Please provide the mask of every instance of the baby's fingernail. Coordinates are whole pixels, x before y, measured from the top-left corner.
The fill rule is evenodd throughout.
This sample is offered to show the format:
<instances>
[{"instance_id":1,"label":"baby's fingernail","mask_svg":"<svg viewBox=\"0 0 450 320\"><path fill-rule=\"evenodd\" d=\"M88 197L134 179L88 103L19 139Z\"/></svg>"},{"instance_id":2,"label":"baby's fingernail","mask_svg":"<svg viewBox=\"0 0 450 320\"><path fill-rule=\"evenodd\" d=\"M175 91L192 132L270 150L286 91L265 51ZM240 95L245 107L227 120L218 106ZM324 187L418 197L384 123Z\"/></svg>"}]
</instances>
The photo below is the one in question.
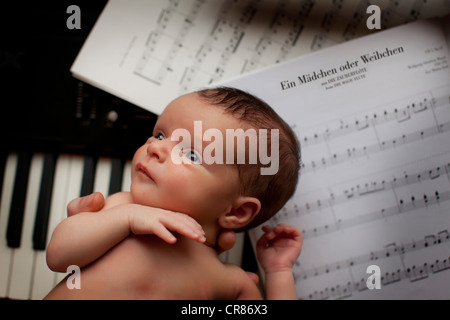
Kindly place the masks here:
<instances>
[{"instance_id":1,"label":"baby's fingernail","mask_svg":"<svg viewBox=\"0 0 450 320\"><path fill-rule=\"evenodd\" d=\"M92 195L93 194L82 197L80 202L83 207L87 207L91 204L92 200Z\"/></svg>"}]
</instances>

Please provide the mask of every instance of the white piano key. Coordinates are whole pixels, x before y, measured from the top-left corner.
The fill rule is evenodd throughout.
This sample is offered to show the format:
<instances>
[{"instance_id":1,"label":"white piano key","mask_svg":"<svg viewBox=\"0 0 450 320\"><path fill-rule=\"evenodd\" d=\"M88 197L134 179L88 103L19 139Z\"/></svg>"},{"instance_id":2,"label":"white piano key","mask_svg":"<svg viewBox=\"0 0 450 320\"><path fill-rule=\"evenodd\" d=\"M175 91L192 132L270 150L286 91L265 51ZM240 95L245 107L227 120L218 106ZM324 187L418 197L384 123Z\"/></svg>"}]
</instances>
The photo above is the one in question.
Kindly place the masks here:
<instances>
[{"instance_id":1,"label":"white piano key","mask_svg":"<svg viewBox=\"0 0 450 320\"><path fill-rule=\"evenodd\" d=\"M101 158L98 159L95 173L94 188L93 192L101 192L105 197L108 196L109 191L109 187L111 168L111 159L101 157Z\"/></svg>"},{"instance_id":2,"label":"white piano key","mask_svg":"<svg viewBox=\"0 0 450 320\"><path fill-rule=\"evenodd\" d=\"M7 247L6 234L11 201L18 158L16 153L13 153L8 156L6 163L0 207L0 283L0 297L6 297L8 291L9 285L10 265L12 256L14 249Z\"/></svg>"},{"instance_id":3,"label":"white piano key","mask_svg":"<svg viewBox=\"0 0 450 320\"><path fill-rule=\"evenodd\" d=\"M122 182L122 191L126 191L128 192L130 191L131 181L131 160L127 160L125 163L124 168L124 170Z\"/></svg>"},{"instance_id":4,"label":"white piano key","mask_svg":"<svg viewBox=\"0 0 450 320\"><path fill-rule=\"evenodd\" d=\"M82 180L84 160L82 156L72 156L69 175L68 180L69 180L68 184L68 188L65 201L66 206L72 200L80 197L80 193ZM55 285L61 281L66 277L67 273L55 273L56 277ZM60 216L61 221L67 217L67 211L65 207Z\"/></svg>"},{"instance_id":5,"label":"white piano key","mask_svg":"<svg viewBox=\"0 0 450 320\"><path fill-rule=\"evenodd\" d=\"M66 217L66 211L67 205L71 200L80 196L80 192L83 167L83 158L75 156L62 155L58 159L55 176L49 225L47 239L47 243L49 242L53 231L58 223ZM44 251L39 251L35 253L36 257L31 299L41 299L45 297L57 283L64 279L67 273L55 273L49 269L46 263L46 257ZM111 160L107 158L100 158L97 163L96 174L94 181L94 191L102 192L106 197L108 192L111 170ZM124 191L129 191L131 180L131 159L125 162L122 187Z\"/></svg>"},{"instance_id":6,"label":"white piano key","mask_svg":"<svg viewBox=\"0 0 450 320\"><path fill-rule=\"evenodd\" d=\"M43 154L35 154L32 159L29 178L27 188L27 195L25 205L20 248L14 249L11 265L10 283L8 297L14 299L29 299L31 288L34 263L34 254L32 237L38 200L41 179L43 167Z\"/></svg>"},{"instance_id":7,"label":"white piano key","mask_svg":"<svg viewBox=\"0 0 450 320\"><path fill-rule=\"evenodd\" d=\"M47 235L47 245L50 240L53 231L61 221L63 217L62 213L66 212L67 205L66 201L68 188L70 171L71 157L68 155L61 155L58 159L56 164L51 204ZM32 289L31 299L43 299L51 290L55 285L55 273L48 268L46 261L46 251L37 251L36 256L35 266Z\"/></svg>"}]
</instances>

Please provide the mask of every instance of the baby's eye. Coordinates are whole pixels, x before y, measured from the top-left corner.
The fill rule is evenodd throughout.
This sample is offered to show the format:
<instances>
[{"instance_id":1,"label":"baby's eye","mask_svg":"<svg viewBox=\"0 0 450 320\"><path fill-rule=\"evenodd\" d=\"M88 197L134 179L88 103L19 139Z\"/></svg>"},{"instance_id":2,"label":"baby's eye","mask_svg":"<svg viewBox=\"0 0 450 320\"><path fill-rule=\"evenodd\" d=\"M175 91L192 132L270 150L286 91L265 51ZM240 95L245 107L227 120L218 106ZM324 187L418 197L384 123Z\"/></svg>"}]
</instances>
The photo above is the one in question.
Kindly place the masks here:
<instances>
[{"instance_id":1,"label":"baby's eye","mask_svg":"<svg viewBox=\"0 0 450 320\"><path fill-rule=\"evenodd\" d=\"M162 133L158 133L155 135L153 136L158 140L163 140L164 138L163 134Z\"/></svg>"},{"instance_id":2,"label":"baby's eye","mask_svg":"<svg viewBox=\"0 0 450 320\"><path fill-rule=\"evenodd\" d=\"M189 150L184 152L185 157L187 158L194 163L198 163L197 164L201 163L201 159L200 156L198 156L196 152L192 150Z\"/></svg>"}]
</instances>

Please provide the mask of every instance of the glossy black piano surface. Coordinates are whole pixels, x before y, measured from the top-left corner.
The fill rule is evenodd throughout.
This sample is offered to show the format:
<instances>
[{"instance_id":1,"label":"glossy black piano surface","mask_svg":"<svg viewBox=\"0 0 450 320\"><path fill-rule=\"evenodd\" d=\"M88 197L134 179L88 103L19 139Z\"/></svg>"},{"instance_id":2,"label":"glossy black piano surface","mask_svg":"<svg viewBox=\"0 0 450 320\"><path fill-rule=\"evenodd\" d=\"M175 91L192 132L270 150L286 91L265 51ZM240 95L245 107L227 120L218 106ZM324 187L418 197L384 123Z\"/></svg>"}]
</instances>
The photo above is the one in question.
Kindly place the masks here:
<instances>
[{"instance_id":1,"label":"glossy black piano surface","mask_svg":"<svg viewBox=\"0 0 450 320\"><path fill-rule=\"evenodd\" d=\"M70 72L70 68L84 41L107 1L53 1L48 3L12 4L2 5L1 18L2 41L0 41L0 72L2 92L1 131L0 139L3 150L22 149L124 157L129 158L151 133L156 117L151 113L73 78ZM65 22L69 16L66 12L68 5L78 4L81 10L81 29L68 29Z\"/></svg>"}]
</instances>

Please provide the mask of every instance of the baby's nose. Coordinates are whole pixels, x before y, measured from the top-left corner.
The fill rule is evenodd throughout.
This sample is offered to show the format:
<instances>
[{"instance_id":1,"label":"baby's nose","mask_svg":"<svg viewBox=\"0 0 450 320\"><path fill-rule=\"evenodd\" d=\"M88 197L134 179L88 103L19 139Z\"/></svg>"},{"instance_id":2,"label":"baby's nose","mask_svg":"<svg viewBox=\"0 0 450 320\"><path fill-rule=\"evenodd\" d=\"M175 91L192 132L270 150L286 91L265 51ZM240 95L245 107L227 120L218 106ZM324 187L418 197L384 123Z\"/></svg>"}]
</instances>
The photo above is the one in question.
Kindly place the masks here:
<instances>
[{"instance_id":1,"label":"baby's nose","mask_svg":"<svg viewBox=\"0 0 450 320\"><path fill-rule=\"evenodd\" d=\"M169 146L165 142L168 140L157 140L150 142L147 147L147 153L150 157L154 157L155 158L160 162L162 162L166 160L168 152Z\"/></svg>"}]
</instances>

